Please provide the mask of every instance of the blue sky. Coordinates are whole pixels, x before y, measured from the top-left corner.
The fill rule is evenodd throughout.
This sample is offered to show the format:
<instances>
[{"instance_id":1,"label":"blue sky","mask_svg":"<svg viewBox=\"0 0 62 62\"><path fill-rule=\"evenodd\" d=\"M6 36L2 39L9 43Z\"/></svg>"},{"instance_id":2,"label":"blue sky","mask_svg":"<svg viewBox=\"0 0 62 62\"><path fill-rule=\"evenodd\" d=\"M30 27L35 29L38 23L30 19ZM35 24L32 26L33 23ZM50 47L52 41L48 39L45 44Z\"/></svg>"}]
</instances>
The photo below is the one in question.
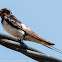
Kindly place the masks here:
<instances>
[{"instance_id":1,"label":"blue sky","mask_svg":"<svg viewBox=\"0 0 62 62\"><path fill-rule=\"evenodd\" d=\"M61 50L62 50L62 0L1 0L0 3L0 9L5 8L7 8L11 10L13 14L14 15L21 21L30 28L34 31L39 35L44 38L50 41L55 43L57 45L53 46ZM35 62L33 61L38 62L28 57L23 54L20 53L16 51L14 51L5 47L0 45L0 61L3 62L4 62L4 58L5 59L8 59L6 60L11 59L11 60L13 59L17 59L17 62L19 62L21 59L21 62ZM45 47L42 45L32 42L28 41L24 41L25 43L31 47L32 47L45 53L49 55L57 58L62 59L62 55L61 54L54 51L46 47ZM3 30L1 23L0 24L0 33L3 33L9 35L8 33ZM7 62L14 62L12 61L9 60L10 61L5 61ZM1 17L0 19L1 21ZM1 61L2 59L3 61Z\"/></svg>"}]
</instances>

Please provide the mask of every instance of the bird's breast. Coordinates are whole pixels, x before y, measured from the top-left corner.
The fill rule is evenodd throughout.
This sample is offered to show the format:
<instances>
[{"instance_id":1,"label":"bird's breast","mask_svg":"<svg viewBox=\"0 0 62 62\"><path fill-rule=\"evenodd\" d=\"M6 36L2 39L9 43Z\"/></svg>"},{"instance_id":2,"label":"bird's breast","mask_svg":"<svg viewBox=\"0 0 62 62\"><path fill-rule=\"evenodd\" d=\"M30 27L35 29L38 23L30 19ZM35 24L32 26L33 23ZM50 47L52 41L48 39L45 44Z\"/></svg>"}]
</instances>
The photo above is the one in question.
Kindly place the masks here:
<instances>
[{"instance_id":1,"label":"bird's breast","mask_svg":"<svg viewBox=\"0 0 62 62\"><path fill-rule=\"evenodd\" d=\"M10 25L4 20L2 24L3 27L5 31L12 35L16 37L19 36L20 38L22 34L23 37L24 33L22 30L20 30L15 28Z\"/></svg>"}]
</instances>

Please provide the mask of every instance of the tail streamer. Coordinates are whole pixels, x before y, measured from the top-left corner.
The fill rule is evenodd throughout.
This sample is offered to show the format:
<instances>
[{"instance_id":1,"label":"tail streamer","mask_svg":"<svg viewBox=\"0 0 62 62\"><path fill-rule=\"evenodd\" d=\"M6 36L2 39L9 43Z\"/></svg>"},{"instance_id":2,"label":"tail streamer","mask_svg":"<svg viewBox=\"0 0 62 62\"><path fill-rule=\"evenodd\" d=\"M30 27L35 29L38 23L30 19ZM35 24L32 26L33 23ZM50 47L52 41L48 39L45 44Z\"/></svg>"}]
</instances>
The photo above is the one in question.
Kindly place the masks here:
<instances>
[{"instance_id":1,"label":"tail streamer","mask_svg":"<svg viewBox=\"0 0 62 62\"><path fill-rule=\"evenodd\" d=\"M62 51L57 48L54 47L49 45L43 45L45 46L61 54L62 54Z\"/></svg>"}]
</instances>

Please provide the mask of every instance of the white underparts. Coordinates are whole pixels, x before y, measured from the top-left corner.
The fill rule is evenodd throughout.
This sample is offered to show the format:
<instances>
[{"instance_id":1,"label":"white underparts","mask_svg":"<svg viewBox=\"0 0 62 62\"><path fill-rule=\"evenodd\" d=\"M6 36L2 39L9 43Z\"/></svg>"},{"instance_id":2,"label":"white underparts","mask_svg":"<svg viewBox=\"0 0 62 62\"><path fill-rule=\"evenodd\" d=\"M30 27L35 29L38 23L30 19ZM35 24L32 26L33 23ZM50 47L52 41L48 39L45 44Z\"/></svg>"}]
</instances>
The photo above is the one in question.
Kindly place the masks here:
<instances>
[{"instance_id":1,"label":"white underparts","mask_svg":"<svg viewBox=\"0 0 62 62\"><path fill-rule=\"evenodd\" d=\"M17 29L8 24L6 21L5 22L4 20L2 25L5 31L12 35L12 36L20 38L20 39L23 38L24 33L25 35L24 31L20 30L21 29ZM24 28L25 28L25 27L24 26Z\"/></svg>"}]
</instances>

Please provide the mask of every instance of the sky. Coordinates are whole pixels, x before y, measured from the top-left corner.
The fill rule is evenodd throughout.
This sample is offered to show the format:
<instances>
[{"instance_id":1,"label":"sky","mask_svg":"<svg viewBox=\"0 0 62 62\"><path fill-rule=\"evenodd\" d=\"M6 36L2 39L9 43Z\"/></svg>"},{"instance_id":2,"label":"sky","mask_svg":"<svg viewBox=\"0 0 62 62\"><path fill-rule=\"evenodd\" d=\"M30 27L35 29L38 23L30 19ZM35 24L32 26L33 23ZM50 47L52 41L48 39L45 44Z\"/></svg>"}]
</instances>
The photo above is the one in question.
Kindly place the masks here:
<instances>
[{"instance_id":1,"label":"sky","mask_svg":"<svg viewBox=\"0 0 62 62\"><path fill-rule=\"evenodd\" d=\"M10 9L13 15L15 16L23 23L31 29L36 33L42 37L56 44L54 45L56 46L53 46L61 50L62 50L62 0L0 0L0 9L5 8L6 8ZM30 58L19 52L15 51L12 50L5 47L1 45L0 46L0 62L21 62L19 61L24 62L38 62ZM40 44L29 41L22 41L25 43L29 46L34 48L38 50L47 54L48 55L58 58L58 59L62 59L62 54L61 54L50 49ZM11 35L9 34L5 31L4 30L0 22L0 33L5 33L3 34ZM1 17L0 20L1 22ZM15 60L17 61L14 61Z\"/></svg>"}]
</instances>

